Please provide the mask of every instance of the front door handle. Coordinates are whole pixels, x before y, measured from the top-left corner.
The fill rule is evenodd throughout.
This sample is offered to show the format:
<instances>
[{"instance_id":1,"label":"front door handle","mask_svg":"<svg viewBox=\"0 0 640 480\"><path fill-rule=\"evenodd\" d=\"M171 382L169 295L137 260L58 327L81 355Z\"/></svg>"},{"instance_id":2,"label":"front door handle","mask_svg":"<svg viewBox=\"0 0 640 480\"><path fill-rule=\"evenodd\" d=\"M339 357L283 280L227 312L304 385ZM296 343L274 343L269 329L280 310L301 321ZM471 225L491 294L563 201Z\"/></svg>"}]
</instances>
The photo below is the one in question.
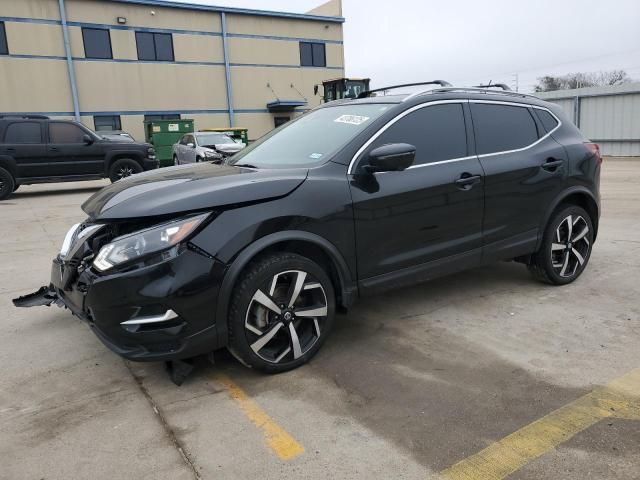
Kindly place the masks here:
<instances>
[{"instance_id":1,"label":"front door handle","mask_svg":"<svg viewBox=\"0 0 640 480\"><path fill-rule=\"evenodd\" d=\"M459 176L461 177L454 182L460 189L464 190L468 190L472 188L474 184L481 180L481 175L472 175L466 172Z\"/></svg>"},{"instance_id":2,"label":"front door handle","mask_svg":"<svg viewBox=\"0 0 640 480\"><path fill-rule=\"evenodd\" d=\"M550 172L555 172L564 162L563 160L559 159L552 158L548 158L544 164L540 167L543 169Z\"/></svg>"}]
</instances>

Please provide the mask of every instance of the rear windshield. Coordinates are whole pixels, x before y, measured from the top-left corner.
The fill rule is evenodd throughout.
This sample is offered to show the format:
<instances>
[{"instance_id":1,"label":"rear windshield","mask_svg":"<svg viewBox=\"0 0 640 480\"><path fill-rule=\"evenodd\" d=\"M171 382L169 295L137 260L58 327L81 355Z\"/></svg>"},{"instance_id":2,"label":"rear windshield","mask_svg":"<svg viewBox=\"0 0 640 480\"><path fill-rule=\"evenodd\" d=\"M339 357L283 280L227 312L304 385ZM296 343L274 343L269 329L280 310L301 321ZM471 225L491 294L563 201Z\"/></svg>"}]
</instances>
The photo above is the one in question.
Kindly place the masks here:
<instances>
[{"instance_id":1,"label":"rear windshield","mask_svg":"<svg viewBox=\"0 0 640 480\"><path fill-rule=\"evenodd\" d=\"M270 168L302 167L315 165L326 162L327 160L392 106L388 104L348 104L314 110L274 130L233 157L233 164Z\"/></svg>"}]
</instances>

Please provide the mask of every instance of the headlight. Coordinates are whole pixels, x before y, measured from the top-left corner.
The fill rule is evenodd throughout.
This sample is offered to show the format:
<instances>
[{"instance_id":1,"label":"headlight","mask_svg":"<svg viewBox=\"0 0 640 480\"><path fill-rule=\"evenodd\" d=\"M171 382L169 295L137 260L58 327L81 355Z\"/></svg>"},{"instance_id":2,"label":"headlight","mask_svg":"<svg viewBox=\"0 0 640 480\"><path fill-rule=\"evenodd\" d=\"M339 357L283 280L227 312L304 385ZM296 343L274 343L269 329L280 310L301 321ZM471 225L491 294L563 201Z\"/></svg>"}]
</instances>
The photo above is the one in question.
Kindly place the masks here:
<instances>
[{"instance_id":1,"label":"headlight","mask_svg":"<svg viewBox=\"0 0 640 480\"><path fill-rule=\"evenodd\" d=\"M219 157L219 154L213 151L209 150L205 150L204 153L205 157Z\"/></svg>"},{"instance_id":2,"label":"headlight","mask_svg":"<svg viewBox=\"0 0 640 480\"><path fill-rule=\"evenodd\" d=\"M94 267L100 271L105 271L117 265L146 255L163 251L175 246L182 241L190 234L207 218L208 214L203 214L160 225L117 238L101 248L93 263Z\"/></svg>"},{"instance_id":3,"label":"headlight","mask_svg":"<svg viewBox=\"0 0 640 480\"><path fill-rule=\"evenodd\" d=\"M153 159L154 159L156 155L155 154L155 150L153 147L149 147L147 151L147 157Z\"/></svg>"}]
</instances>

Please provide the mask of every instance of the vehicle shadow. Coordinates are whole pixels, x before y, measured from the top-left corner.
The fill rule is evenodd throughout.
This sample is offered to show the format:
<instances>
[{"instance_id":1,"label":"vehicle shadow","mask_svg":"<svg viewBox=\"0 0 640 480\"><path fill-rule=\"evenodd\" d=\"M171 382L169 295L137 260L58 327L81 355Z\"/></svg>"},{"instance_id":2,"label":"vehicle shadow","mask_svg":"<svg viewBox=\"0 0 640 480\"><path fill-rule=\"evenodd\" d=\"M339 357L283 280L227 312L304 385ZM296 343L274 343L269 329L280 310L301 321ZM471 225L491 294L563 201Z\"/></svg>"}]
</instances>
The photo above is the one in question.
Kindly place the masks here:
<instances>
[{"instance_id":1,"label":"vehicle shadow","mask_svg":"<svg viewBox=\"0 0 640 480\"><path fill-rule=\"evenodd\" d=\"M102 185L100 186L85 187L48 190L29 191L17 192L10 197L11 200L17 200L21 198L34 198L48 196L55 196L71 194L93 193L105 187Z\"/></svg>"}]
</instances>

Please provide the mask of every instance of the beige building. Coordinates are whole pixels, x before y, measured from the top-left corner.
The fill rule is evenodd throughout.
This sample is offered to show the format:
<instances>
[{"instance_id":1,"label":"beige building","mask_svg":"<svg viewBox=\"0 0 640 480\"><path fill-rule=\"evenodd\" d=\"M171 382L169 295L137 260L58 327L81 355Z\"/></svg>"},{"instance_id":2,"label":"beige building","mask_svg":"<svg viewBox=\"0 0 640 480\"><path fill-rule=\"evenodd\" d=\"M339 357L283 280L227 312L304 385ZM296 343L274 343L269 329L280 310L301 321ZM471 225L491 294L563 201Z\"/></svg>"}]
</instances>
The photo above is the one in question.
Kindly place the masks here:
<instances>
[{"instance_id":1,"label":"beige building","mask_svg":"<svg viewBox=\"0 0 640 480\"><path fill-rule=\"evenodd\" d=\"M62 118L77 118L92 129L122 129L143 140L143 119L148 118L194 118L197 129L234 126L248 128L251 140L257 138L277 125L318 104L321 98L314 95L314 86L326 79L344 76L344 63L341 0L333 0L305 14L297 14L177 3L161 0L0 0L0 114L40 114Z\"/></svg>"}]
</instances>

